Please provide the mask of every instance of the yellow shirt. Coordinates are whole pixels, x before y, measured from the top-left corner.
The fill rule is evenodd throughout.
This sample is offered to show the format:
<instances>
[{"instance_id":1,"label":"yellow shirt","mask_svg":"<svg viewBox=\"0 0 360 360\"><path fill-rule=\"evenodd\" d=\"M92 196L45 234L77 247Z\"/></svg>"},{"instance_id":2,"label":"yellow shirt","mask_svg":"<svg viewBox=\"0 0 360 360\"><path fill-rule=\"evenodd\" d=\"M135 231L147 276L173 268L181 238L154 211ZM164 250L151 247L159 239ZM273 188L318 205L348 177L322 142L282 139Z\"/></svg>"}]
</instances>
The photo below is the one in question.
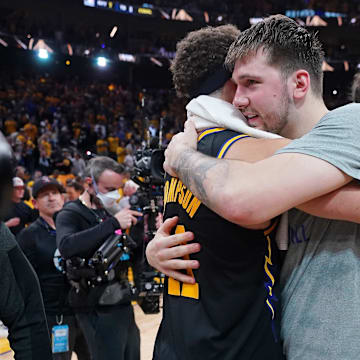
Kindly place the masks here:
<instances>
[{"instance_id":1,"label":"yellow shirt","mask_svg":"<svg viewBox=\"0 0 360 360\"><path fill-rule=\"evenodd\" d=\"M97 154L106 154L108 150L108 145L107 141L100 139L98 141L97 139L96 146L97 150Z\"/></svg>"},{"instance_id":2,"label":"yellow shirt","mask_svg":"<svg viewBox=\"0 0 360 360\"><path fill-rule=\"evenodd\" d=\"M7 120L6 120L4 124L5 125L5 129L6 135L9 135L16 131L17 126L17 122L15 120L11 119Z\"/></svg>"},{"instance_id":3,"label":"yellow shirt","mask_svg":"<svg viewBox=\"0 0 360 360\"><path fill-rule=\"evenodd\" d=\"M118 146L116 152L117 156L117 160L119 163L123 163L126 155L126 151L124 147Z\"/></svg>"},{"instance_id":4,"label":"yellow shirt","mask_svg":"<svg viewBox=\"0 0 360 360\"><path fill-rule=\"evenodd\" d=\"M25 136L21 134L17 136L17 140L24 144L28 141L27 140Z\"/></svg>"},{"instance_id":5,"label":"yellow shirt","mask_svg":"<svg viewBox=\"0 0 360 360\"><path fill-rule=\"evenodd\" d=\"M113 153L116 153L119 142L119 138L117 137L111 137L111 136L107 138L109 146L109 151Z\"/></svg>"},{"instance_id":6,"label":"yellow shirt","mask_svg":"<svg viewBox=\"0 0 360 360\"><path fill-rule=\"evenodd\" d=\"M65 187L66 185L66 181L69 179L75 179L75 176L74 175L70 173L71 174L59 174L56 179L59 182Z\"/></svg>"},{"instance_id":7,"label":"yellow shirt","mask_svg":"<svg viewBox=\"0 0 360 360\"><path fill-rule=\"evenodd\" d=\"M38 131L37 126L35 124L27 123L24 127L25 134L33 141L35 141Z\"/></svg>"},{"instance_id":8,"label":"yellow shirt","mask_svg":"<svg viewBox=\"0 0 360 360\"><path fill-rule=\"evenodd\" d=\"M52 151L52 147L50 143L44 140L41 143L41 147L45 150L46 156L51 157Z\"/></svg>"}]
</instances>

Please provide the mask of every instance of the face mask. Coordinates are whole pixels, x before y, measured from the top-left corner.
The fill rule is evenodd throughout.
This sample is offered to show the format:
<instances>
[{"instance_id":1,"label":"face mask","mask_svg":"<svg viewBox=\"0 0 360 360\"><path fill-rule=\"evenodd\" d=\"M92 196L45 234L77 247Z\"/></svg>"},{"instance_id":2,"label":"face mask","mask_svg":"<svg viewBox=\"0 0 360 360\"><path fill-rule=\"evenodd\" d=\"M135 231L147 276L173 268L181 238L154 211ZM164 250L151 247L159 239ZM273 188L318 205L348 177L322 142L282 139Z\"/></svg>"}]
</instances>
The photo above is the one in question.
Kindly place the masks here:
<instances>
[{"instance_id":1,"label":"face mask","mask_svg":"<svg viewBox=\"0 0 360 360\"><path fill-rule=\"evenodd\" d=\"M106 209L110 208L114 206L116 201L120 199L120 195L118 191L119 190L115 190L110 192L104 194L104 193L97 192L97 194L96 195Z\"/></svg>"},{"instance_id":2,"label":"face mask","mask_svg":"<svg viewBox=\"0 0 360 360\"><path fill-rule=\"evenodd\" d=\"M99 192L96 182L92 174L92 179L95 192L97 197L102 203L105 208L108 209L112 208L115 204L117 200L119 200L121 196L120 195L118 191L119 190L114 190L104 194L104 193Z\"/></svg>"}]
</instances>

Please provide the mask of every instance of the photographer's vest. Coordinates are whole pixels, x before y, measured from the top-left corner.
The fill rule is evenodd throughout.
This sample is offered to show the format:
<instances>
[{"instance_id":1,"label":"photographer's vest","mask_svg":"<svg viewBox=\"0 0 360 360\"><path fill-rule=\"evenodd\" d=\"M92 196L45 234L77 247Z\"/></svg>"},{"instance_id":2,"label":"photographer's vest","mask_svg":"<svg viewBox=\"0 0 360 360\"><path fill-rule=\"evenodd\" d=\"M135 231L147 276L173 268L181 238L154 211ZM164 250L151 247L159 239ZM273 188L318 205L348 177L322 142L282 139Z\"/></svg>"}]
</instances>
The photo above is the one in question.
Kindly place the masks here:
<instances>
[{"instance_id":1,"label":"photographer's vest","mask_svg":"<svg viewBox=\"0 0 360 360\"><path fill-rule=\"evenodd\" d=\"M194 233L194 241L201 244L201 252L190 255L191 259L199 260L201 266L196 270L188 270L188 274L192 275L196 282L192 285L181 283L171 278L165 279L164 307L163 318L156 341L153 360L197 360L201 359L248 360L282 359L282 350L279 338L279 297L278 293L279 253L273 239L276 226L275 220L266 230L250 230L228 222L203 205L185 186L180 180L167 175L164 193L165 219L176 215L180 218L174 233L189 231ZM207 155L223 158L232 144L249 136L220 128L211 128L199 134L198 150Z\"/></svg>"}]
</instances>

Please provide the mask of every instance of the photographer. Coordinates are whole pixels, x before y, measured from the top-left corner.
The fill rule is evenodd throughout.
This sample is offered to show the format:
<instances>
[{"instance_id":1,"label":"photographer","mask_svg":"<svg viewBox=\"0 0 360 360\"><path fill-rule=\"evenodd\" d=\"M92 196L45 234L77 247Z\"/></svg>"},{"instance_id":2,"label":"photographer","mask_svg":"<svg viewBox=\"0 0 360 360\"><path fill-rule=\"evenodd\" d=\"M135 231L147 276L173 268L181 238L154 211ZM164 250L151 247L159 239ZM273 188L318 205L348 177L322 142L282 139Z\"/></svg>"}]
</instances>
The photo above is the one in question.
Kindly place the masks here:
<instances>
[{"instance_id":1,"label":"photographer","mask_svg":"<svg viewBox=\"0 0 360 360\"><path fill-rule=\"evenodd\" d=\"M97 157L90 160L85 170L85 177L88 187L78 200L67 203L57 216L56 221L58 248L70 267L68 277L72 277L71 270L78 270L78 274L82 274L79 279L71 280L74 286L70 292L70 302L89 345L91 354L94 360L106 360L114 358L128 360L138 360L140 356L140 342L139 331L135 323L133 311L129 297L119 298L120 289L116 294L112 292L112 285L120 284L126 287L127 279L126 269L121 268L121 262L114 269L114 278L108 283L100 283L96 285L90 281L88 276L93 269L87 265L88 261L100 246L119 229L126 229L137 222L136 216L141 216L141 213L127 209L122 210L112 215L107 209L114 209L114 202L120 197L118 189L123 186L123 179L124 167L109 157ZM103 298L107 296L118 300L104 305Z\"/></svg>"}]
</instances>

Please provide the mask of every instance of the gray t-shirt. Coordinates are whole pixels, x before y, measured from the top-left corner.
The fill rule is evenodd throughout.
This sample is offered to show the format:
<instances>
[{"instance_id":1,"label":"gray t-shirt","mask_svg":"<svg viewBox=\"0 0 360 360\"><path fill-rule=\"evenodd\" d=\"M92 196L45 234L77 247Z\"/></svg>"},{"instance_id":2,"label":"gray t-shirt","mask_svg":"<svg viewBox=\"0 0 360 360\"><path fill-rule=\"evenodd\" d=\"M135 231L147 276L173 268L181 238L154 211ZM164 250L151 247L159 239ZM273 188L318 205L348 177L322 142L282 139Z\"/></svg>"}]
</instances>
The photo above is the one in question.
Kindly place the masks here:
<instances>
[{"instance_id":1,"label":"gray t-shirt","mask_svg":"<svg viewBox=\"0 0 360 360\"><path fill-rule=\"evenodd\" d=\"M312 360L351 360L359 358L360 354L360 225L349 222L323 219L306 214L293 208L289 213L289 248L281 274L282 294L282 334L287 360L307 359ZM360 179L360 104L350 104L332 111L322 118L310 133L294 141L276 153L296 152L317 157L330 163L356 179Z\"/></svg>"}]
</instances>

